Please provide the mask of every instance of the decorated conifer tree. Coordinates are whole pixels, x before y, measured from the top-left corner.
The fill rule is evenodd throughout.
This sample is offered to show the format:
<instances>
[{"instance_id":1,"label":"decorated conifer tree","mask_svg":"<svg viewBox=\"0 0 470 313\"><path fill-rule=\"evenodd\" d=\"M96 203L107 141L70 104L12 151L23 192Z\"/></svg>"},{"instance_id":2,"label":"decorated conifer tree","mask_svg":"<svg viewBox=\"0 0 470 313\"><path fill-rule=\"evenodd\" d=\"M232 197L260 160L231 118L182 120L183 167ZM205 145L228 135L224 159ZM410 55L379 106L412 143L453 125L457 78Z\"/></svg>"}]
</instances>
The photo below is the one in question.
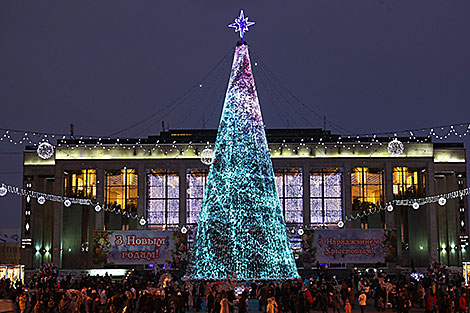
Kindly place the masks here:
<instances>
[{"instance_id":1,"label":"decorated conifer tree","mask_svg":"<svg viewBox=\"0 0 470 313\"><path fill-rule=\"evenodd\" d=\"M250 62L247 43L242 40L236 46L233 64L214 150L214 157L210 168L202 205L192 257L191 279L223 279L229 276L240 280L257 279L285 279L298 277L292 250L287 234L286 227L275 183L275 179ZM250 26L242 11L239 21L245 22L240 31L242 38L243 26Z\"/></svg>"}]
</instances>

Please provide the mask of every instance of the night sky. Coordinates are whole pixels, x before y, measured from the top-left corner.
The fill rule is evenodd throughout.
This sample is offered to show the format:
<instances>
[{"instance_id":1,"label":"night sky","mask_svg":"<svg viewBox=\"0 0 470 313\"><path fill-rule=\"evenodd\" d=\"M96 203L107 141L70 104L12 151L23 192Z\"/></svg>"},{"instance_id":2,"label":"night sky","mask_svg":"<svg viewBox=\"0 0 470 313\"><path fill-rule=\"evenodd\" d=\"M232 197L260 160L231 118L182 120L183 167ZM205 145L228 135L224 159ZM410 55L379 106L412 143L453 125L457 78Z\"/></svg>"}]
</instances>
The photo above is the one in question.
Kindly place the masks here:
<instances>
[{"instance_id":1,"label":"night sky","mask_svg":"<svg viewBox=\"0 0 470 313\"><path fill-rule=\"evenodd\" d=\"M410 129L470 121L470 18L470 2L466 0L351 1L343 0L276 1L238 1L192 0L183 1L127 0L72 1L2 0L0 4L0 88L1 128L46 132L69 133L69 123L75 124L75 134L107 136L158 113L153 117L124 132L120 136L146 136L160 133L162 118L172 128L217 128L233 55L230 51L238 40L237 34L228 26L243 8L246 16L257 23L245 35L251 49L254 72L265 122L268 128L323 127L323 122L312 111L334 123L328 126L338 133L338 126L354 133L369 133ZM0 182L21 186L22 178L22 147L0 141ZM0 199L0 228L20 227L21 199L13 194ZM310 109L303 107L280 85L285 87ZM183 100L169 104L183 96ZM273 74L281 81L277 84Z\"/></svg>"}]
</instances>

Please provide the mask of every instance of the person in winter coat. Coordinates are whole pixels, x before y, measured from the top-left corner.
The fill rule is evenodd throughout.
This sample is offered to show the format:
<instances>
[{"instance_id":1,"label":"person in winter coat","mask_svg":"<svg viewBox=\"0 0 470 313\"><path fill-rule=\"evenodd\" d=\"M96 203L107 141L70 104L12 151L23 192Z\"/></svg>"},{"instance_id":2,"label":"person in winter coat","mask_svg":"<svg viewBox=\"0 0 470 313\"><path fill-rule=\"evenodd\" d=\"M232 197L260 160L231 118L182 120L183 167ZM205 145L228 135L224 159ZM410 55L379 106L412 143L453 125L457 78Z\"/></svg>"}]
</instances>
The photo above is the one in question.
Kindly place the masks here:
<instances>
[{"instance_id":1,"label":"person in winter coat","mask_svg":"<svg viewBox=\"0 0 470 313\"><path fill-rule=\"evenodd\" d=\"M267 300L267 308L266 312L269 313L277 313L278 311L278 306L276 302L274 297L272 297Z\"/></svg>"},{"instance_id":2,"label":"person in winter coat","mask_svg":"<svg viewBox=\"0 0 470 313\"><path fill-rule=\"evenodd\" d=\"M320 296L320 309L322 313L328 313L329 298L327 292L325 291L323 291Z\"/></svg>"},{"instance_id":3,"label":"person in winter coat","mask_svg":"<svg viewBox=\"0 0 470 313\"><path fill-rule=\"evenodd\" d=\"M351 313L352 309L350 303L348 299L346 299L345 309L345 313Z\"/></svg>"},{"instance_id":4,"label":"person in winter coat","mask_svg":"<svg viewBox=\"0 0 470 313\"><path fill-rule=\"evenodd\" d=\"M220 302L220 313L229 313L229 302L227 294L226 295L225 291Z\"/></svg>"},{"instance_id":5,"label":"person in winter coat","mask_svg":"<svg viewBox=\"0 0 470 313\"><path fill-rule=\"evenodd\" d=\"M337 291L335 290L332 297L332 301L333 313L337 313L336 312L340 313L340 309L342 302L340 297Z\"/></svg>"},{"instance_id":6,"label":"person in winter coat","mask_svg":"<svg viewBox=\"0 0 470 313\"><path fill-rule=\"evenodd\" d=\"M358 303L361 310L361 313L364 313L364 310L367 304L367 297L363 290L361 292L358 298Z\"/></svg>"},{"instance_id":7,"label":"person in winter coat","mask_svg":"<svg viewBox=\"0 0 470 313\"><path fill-rule=\"evenodd\" d=\"M465 313L467 310L466 297L466 293L462 293L460 297L459 298L459 312L461 313Z\"/></svg>"}]
</instances>

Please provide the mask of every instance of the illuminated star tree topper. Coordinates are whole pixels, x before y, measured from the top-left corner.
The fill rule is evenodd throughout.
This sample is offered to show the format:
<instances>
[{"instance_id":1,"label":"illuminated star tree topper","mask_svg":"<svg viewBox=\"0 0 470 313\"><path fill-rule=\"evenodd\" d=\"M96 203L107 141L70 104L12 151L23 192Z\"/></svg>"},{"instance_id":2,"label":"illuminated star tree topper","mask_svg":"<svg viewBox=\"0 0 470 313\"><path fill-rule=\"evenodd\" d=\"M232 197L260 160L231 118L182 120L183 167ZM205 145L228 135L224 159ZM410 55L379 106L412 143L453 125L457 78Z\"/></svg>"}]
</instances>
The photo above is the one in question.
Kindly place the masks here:
<instances>
[{"instance_id":1,"label":"illuminated star tree topper","mask_svg":"<svg viewBox=\"0 0 470 313\"><path fill-rule=\"evenodd\" d=\"M243 10L241 10L239 17L234 20L234 23L228 25L228 27L235 28L235 32L239 32L240 38L242 38L243 40L244 34L244 33L248 31L249 30L248 27L253 25L256 23L254 22L248 21L248 17L246 17L245 19Z\"/></svg>"}]
</instances>

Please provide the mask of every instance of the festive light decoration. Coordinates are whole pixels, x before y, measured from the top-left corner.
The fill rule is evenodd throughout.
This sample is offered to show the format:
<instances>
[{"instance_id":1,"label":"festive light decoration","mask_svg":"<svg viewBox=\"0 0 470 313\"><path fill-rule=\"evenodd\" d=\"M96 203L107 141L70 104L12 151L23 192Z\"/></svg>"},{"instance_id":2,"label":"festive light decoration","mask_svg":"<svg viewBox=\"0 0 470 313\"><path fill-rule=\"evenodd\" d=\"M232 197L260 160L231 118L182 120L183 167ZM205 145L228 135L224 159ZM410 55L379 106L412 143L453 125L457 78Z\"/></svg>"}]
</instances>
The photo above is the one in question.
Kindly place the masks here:
<instances>
[{"instance_id":1,"label":"festive light decoration","mask_svg":"<svg viewBox=\"0 0 470 313\"><path fill-rule=\"evenodd\" d=\"M45 197L43 196L41 196L37 198L37 202L41 205L43 205L46 201Z\"/></svg>"},{"instance_id":2,"label":"festive light decoration","mask_svg":"<svg viewBox=\"0 0 470 313\"><path fill-rule=\"evenodd\" d=\"M286 231L286 227L275 184L274 174L249 58L248 47L245 43L239 43L236 48L231 74L214 150L216 155L210 168L197 230L192 258L191 275L192 279L223 279L229 276L242 280L255 279L286 279L299 277L291 247Z\"/></svg>"},{"instance_id":3,"label":"festive light decoration","mask_svg":"<svg viewBox=\"0 0 470 313\"><path fill-rule=\"evenodd\" d=\"M337 225L338 225L339 228L343 228L344 226L344 222L343 221L339 221Z\"/></svg>"},{"instance_id":4,"label":"festive light decoration","mask_svg":"<svg viewBox=\"0 0 470 313\"><path fill-rule=\"evenodd\" d=\"M386 206L386 210L389 212L393 212L394 208L392 204L387 204Z\"/></svg>"},{"instance_id":5,"label":"festive light decoration","mask_svg":"<svg viewBox=\"0 0 470 313\"><path fill-rule=\"evenodd\" d=\"M140 225L143 226L148 222L142 217L139 222Z\"/></svg>"},{"instance_id":6,"label":"festive light decoration","mask_svg":"<svg viewBox=\"0 0 470 313\"><path fill-rule=\"evenodd\" d=\"M8 192L8 190L4 184L2 184L2 186L0 188L0 195L1 197L5 196Z\"/></svg>"},{"instance_id":7,"label":"festive light decoration","mask_svg":"<svg viewBox=\"0 0 470 313\"><path fill-rule=\"evenodd\" d=\"M184 226L183 226L180 231L181 231L182 234L186 234L188 231L188 229Z\"/></svg>"},{"instance_id":8,"label":"festive light decoration","mask_svg":"<svg viewBox=\"0 0 470 313\"><path fill-rule=\"evenodd\" d=\"M414 210L418 210L420 206L418 202L414 202L412 205L412 207Z\"/></svg>"},{"instance_id":9,"label":"festive light decoration","mask_svg":"<svg viewBox=\"0 0 470 313\"><path fill-rule=\"evenodd\" d=\"M43 159L47 159L51 158L54 154L54 146L48 142L43 142L41 143L40 143L37 149L37 153L39 157Z\"/></svg>"},{"instance_id":10,"label":"festive light decoration","mask_svg":"<svg viewBox=\"0 0 470 313\"><path fill-rule=\"evenodd\" d=\"M440 197L438 201L439 205L444 206L446 204L447 200L445 197Z\"/></svg>"},{"instance_id":11,"label":"festive light decoration","mask_svg":"<svg viewBox=\"0 0 470 313\"><path fill-rule=\"evenodd\" d=\"M240 38L242 38L243 40L244 34L244 33L248 31L249 30L248 27L253 25L256 23L248 21L248 17L246 17L245 19L243 10L241 10L240 13L239 17L234 20L234 23L228 25L228 27L235 28L235 32L239 32Z\"/></svg>"},{"instance_id":12,"label":"festive light decoration","mask_svg":"<svg viewBox=\"0 0 470 313\"><path fill-rule=\"evenodd\" d=\"M402 142L395 138L395 139L388 143L387 149L390 155L394 156L398 156L403 154L404 150L404 146Z\"/></svg>"},{"instance_id":13,"label":"festive light decoration","mask_svg":"<svg viewBox=\"0 0 470 313\"><path fill-rule=\"evenodd\" d=\"M201 153L201 157L200 155L201 161L202 163L208 165L212 164L214 156L214 151L211 149L204 149Z\"/></svg>"},{"instance_id":14,"label":"festive light decoration","mask_svg":"<svg viewBox=\"0 0 470 313\"><path fill-rule=\"evenodd\" d=\"M43 193L6 184L2 183L0 190L0 194L6 189L5 195L8 193L16 195L25 197L28 203L31 198L35 198L39 204L43 205L47 201L58 202L62 202L64 206L68 207L73 204L76 204L88 206L94 206L94 211L99 212L102 210L112 213L120 214L125 215L130 218L142 221L142 219L145 221L144 226L147 222L145 218L132 213L123 213L122 210L117 207L111 208L104 204L101 204L92 199L82 198L73 198Z\"/></svg>"},{"instance_id":15,"label":"festive light decoration","mask_svg":"<svg viewBox=\"0 0 470 313\"><path fill-rule=\"evenodd\" d=\"M304 230L301 228L299 228L298 233L298 235L302 236L304 234Z\"/></svg>"}]
</instances>

